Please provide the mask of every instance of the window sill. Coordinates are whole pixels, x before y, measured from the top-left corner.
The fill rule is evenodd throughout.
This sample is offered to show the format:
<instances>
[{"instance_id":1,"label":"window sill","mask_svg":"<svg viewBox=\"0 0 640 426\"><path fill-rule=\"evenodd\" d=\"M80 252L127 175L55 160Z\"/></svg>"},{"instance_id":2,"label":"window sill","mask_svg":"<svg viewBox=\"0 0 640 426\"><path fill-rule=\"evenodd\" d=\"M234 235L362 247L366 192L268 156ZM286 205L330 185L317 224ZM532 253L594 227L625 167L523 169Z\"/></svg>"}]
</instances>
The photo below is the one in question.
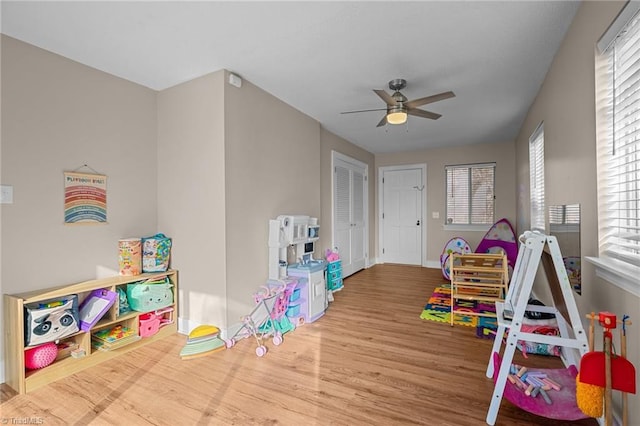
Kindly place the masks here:
<instances>
[{"instance_id":1,"label":"window sill","mask_svg":"<svg viewBox=\"0 0 640 426\"><path fill-rule=\"evenodd\" d=\"M479 231L486 232L490 229L491 225L483 225L461 224L446 224L442 226L444 231Z\"/></svg>"},{"instance_id":2,"label":"window sill","mask_svg":"<svg viewBox=\"0 0 640 426\"><path fill-rule=\"evenodd\" d=\"M584 259L596 266L596 275L601 278L622 289L640 298L640 284L637 277L640 276L640 268L635 267L624 262L615 259L599 257L586 257Z\"/></svg>"}]
</instances>

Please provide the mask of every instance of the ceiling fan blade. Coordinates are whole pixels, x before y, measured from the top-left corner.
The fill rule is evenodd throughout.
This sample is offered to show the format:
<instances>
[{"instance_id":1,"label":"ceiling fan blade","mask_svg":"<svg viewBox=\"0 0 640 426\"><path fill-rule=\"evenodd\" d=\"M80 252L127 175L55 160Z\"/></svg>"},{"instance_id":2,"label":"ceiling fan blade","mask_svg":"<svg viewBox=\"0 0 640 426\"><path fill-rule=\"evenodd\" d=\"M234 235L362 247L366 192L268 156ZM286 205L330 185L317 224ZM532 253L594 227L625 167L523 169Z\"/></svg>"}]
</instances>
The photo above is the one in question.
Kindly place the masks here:
<instances>
[{"instance_id":1,"label":"ceiling fan blade","mask_svg":"<svg viewBox=\"0 0 640 426\"><path fill-rule=\"evenodd\" d=\"M385 114L376 127L381 127L387 124L387 118L386 114Z\"/></svg>"},{"instance_id":2,"label":"ceiling fan blade","mask_svg":"<svg viewBox=\"0 0 640 426\"><path fill-rule=\"evenodd\" d=\"M419 117L432 119L436 120L441 117L441 114L439 114L431 112L418 109L407 109L407 114Z\"/></svg>"},{"instance_id":3,"label":"ceiling fan blade","mask_svg":"<svg viewBox=\"0 0 640 426\"><path fill-rule=\"evenodd\" d=\"M344 114L359 113L363 112L380 111L385 111L388 109L386 108L379 108L375 109L359 110L342 112L339 114Z\"/></svg>"},{"instance_id":4,"label":"ceiling fan blade","mask_svg":"<svg viewBox=\"0 0 640 426\"><path fill-rule=\"evenodd\" d=\"M409 101L405 103L405 106L410 109L410 108L414 108L431 103L450 98L455 97L455 94L451 91L438 94Z\"/></svg>"},{"instance_id":5,"label":"ceiling fan blade","mask_svg":"<svg viewBox=\"0 0 640 426\"><path fill-rule=\"evenodd\" d=\"M384 100L386 104L390 106L394 106L398 104L397 103L395 99L385 91L380 89L374 89L374 91L378 96Z\"/></svg>"}]
</instances>

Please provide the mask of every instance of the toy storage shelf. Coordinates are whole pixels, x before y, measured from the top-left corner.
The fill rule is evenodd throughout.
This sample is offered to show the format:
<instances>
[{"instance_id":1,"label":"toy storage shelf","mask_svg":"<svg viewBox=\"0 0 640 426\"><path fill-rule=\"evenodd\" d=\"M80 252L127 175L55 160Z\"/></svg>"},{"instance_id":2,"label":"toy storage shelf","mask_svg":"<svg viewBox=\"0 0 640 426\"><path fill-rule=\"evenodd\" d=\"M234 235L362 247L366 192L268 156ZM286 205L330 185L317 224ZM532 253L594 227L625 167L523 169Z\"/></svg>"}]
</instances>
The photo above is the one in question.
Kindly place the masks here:
<instances>
[{"instance_id":1,"label":"toy storage shelf","mask_svg":"<svg viewBox=\"0 0 640 426\"><path fill-rule=\"evenodd\" d=\"M118 301L105 313L104 317L87 332L81 331L61 339L61 341L71 341L84 350L86 355L80 358L67 357L56 361L46 367L35 370L26 370L25 365L25 350L30 348L25 346L25 305L76 294L81 302L92 290L103 289L114 291L118 288L125 288L129 284L152 279L168 277L172 284L173 298L173 318L177 318L178 294L178 273L174 269L166 272L148 273L135 276L122 276L112 277L12 295L4 295L4 316L5 382L18 393L23 394L73 374L177 332L176 320L160 329L155 335L138 340L120 348L104 351L92 348L91 333L110 326L123 325L138 330L139 317L145 313L133 311L119 316Z\"/></svg>"},{"instance_id":2,"label":"toy storage shelf","mask_svg":"<svg viewBox=\"0 0 640 426\"><path fill-rule=\"evenodd\" d=\"M503 301L508 289L508 262L505 254L473 253L462 254L458 253L452 253L450 260L451 302L451 324L453 325L454 314L459 313L466 315L488 316L495 317L495 313L473 313L468 310L460 311L455 308L455 300L471 300L491 303L499 301Z\"/></svg>"}]
</instances>

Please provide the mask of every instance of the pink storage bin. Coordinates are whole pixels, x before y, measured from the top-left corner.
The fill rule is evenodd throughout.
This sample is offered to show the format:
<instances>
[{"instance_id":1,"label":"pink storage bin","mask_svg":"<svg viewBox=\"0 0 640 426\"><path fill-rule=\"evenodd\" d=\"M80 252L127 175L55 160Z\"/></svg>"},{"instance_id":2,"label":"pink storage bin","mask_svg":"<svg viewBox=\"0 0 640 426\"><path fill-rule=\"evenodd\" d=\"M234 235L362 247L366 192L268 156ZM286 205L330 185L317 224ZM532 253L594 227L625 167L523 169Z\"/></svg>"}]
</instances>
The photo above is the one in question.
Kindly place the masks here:
<instances>
[{"instance_id":1,"label":"pink storage bin","mask_svg":"<svg viewBox=\"0 0 640 426\"><path fill-rule=\"evenodd\" d=\"M160 325L160 318L156 314L152 313L147 313L139 316L140 321L139 328L139 335L142 337L148 337L152 336L158 332Z\"/></svg>"}]
</instances>

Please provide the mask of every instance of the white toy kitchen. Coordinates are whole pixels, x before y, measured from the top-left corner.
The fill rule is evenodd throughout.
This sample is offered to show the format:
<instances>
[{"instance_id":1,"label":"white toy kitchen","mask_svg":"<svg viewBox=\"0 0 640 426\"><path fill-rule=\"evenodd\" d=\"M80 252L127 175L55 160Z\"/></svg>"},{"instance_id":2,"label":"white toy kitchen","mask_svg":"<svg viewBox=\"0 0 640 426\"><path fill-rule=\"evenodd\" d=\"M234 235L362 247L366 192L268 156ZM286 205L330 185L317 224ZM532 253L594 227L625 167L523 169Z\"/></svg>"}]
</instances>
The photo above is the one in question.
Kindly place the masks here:
<instances>
[{"instance_id":1,"label":"white toy kitchen","mask_svg":"<svg viewBox=\"0 0 640 426\"><path fill-rule=\"evenodd\" d=\"M319 238L319 227L317 218L301 215L282 215L269 222L269 281L281 281L291 278L297 279L300 291L299 308L299 323L312 322L323 316L328 304L325 277L326 262L321 259L314 259L315 243ZM290 251L295 262L288 263Z\"/></svg>"}]
</instances>

